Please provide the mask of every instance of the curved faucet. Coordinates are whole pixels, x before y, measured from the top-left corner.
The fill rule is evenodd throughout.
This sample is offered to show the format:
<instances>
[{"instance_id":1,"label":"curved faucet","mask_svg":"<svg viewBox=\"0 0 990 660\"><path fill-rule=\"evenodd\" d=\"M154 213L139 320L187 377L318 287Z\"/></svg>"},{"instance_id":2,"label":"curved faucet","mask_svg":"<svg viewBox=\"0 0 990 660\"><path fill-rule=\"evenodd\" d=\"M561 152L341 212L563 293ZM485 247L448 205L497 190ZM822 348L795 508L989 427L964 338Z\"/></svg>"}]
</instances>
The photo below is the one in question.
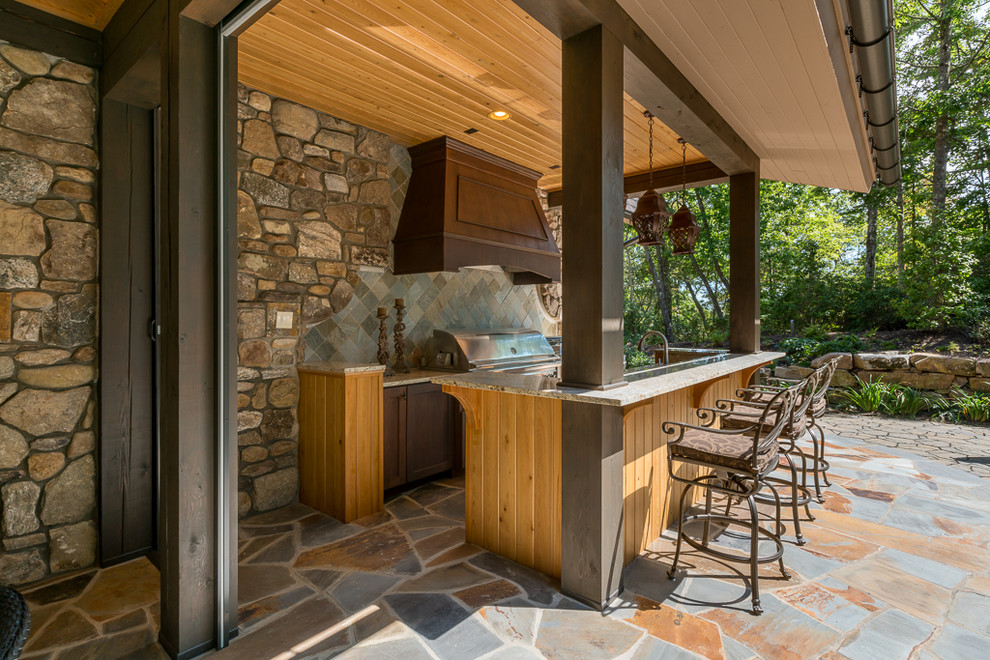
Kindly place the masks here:
<instances>
[{"instance_id":1,"label":"curved faucet","mask_svg":"<svg viewBox=\"0 0 990 660\"><path fill-rule=\"evenodd\" d=\"M637 351L644 352L643 347L645 340L651 336L657 336L661 338L663 343L662 358L663 356L662 365L669 364L669 344L665 335L658 331L648 331L641 337L637 346ZM655 344L651 344L645 352L653 356L656 365L661 365L661 360L660 351L657 350Z\"/></svg>"}]
</instances>

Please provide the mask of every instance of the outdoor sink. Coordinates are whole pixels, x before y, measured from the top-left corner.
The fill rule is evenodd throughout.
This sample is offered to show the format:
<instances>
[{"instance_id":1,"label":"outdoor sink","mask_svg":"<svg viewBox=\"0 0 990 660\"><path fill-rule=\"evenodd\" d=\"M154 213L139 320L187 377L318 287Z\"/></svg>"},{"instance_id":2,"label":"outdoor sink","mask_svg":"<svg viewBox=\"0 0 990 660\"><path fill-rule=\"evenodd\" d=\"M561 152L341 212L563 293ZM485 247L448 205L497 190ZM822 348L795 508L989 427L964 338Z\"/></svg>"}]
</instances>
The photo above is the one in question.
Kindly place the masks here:
<instances>
[{"instance_id":1,"label":"outdoor sink","mask_svg":"<svg viewBox=\"0 0 990 660\"><path fill-rule=\"evenodd\" d=\"M667 365L631 368L625 371L625 381L631 382L672 373L699 366L725 360L736 356L723 350L709 349L670 349L671 363Z\"/></svg>"}]
</instances>

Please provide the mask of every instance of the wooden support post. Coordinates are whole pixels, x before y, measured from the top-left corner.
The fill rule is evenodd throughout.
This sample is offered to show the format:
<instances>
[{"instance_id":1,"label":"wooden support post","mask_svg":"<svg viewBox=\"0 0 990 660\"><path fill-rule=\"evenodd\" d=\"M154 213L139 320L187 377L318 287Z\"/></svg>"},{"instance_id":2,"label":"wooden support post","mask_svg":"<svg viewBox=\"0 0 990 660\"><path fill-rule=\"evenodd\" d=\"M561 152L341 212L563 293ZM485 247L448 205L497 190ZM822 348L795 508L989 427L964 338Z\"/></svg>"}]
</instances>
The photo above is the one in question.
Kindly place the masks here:
<instances>
[{"instance_id":1,"label":"wooden support post","mask_svg":"<svg viewBox=\"0 0 990 660\"><path fill-rule=\"evenodd\" d=\"M756 171L730 176L730 351L738 353L751 353L760 351L760 297L761 293L760 270L760 176L758 168Z\"/></svg>"},{"instance_id":2,"label":"wooden support post","mask_svg":"<svg viewBox=\"0 0 990 660\"><path fill-rule=\"evenodd\" d=\"M604 388L623 384L622 223L623 185L623 47L616 37L600 25L563 41L563 157L564 173L563 214L570 219L564 230L568 247L563 254L564 304L568 306L568 321L564 330L568 348L564 353L562 369L565 382L583 387ZM561 579L563 592L600 609L620 590L623 555L622 507L623 503L622 415L619 409L564 400L562 436L562 486Z\"/></svg>"},{"instance_id":3,"label":"wooden support post","mask_svg":"<svg viewBox=\"0 0 990 660\"><path fill-rule=\"evenodd\" d=\"M562 406L562 465L561 585L563 592L601 611L621 590L624 561L623 506L623 472L624 462L623 439L623 413L622 408L564 400Z\"/></svg>"},{"instance_id":4,"label":"wooden support post","mask_svg":"<svg viewBox=\"0 0 990 660\"><path fill-rule=\"evenodd\" d=\"M564 328L568 349L563 353L562 376L566 384L594 388L606 388L623 382L622 210L623 204L623 47L615 37L600 25L564 41L562 66L563 126L562 138L564 175L563 214L568 219L563 230L567 249L562 256L563 303L568 310L568 321Z\"/></svg>"},{"instance_id":5,"label":"wooden support post","mask_svg":"<svg viewBox=\"0 0 990 660\"><path fill-rule=\"evenodd\" d=\"M193 657L216 645L217 557L216 436L217 432L216 313L217 277L215 266L217 251L217 74L218 40L214 29L184 17L170 7L165 25L165 94L163 106L163 192L161 267L162 338L161 463L161 542L162 582L160 642L171 657Z\"/></svg>"}]
</instances>

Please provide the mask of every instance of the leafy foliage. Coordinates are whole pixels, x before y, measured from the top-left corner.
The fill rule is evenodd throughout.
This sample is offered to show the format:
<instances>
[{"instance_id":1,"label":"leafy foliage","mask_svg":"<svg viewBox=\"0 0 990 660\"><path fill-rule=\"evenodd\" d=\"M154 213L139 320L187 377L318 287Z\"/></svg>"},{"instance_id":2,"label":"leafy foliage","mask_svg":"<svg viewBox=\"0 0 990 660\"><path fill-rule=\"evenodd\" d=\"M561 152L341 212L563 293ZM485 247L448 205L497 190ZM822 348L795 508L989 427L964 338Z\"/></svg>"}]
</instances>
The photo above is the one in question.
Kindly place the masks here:
<instances>
[{"instance_id":1,"label":"leafy foliage","mask_svg":"<svg viewBox=\"0 0 990 660\"><path fill-rule=\"evenodd\" d=\"M770 181L761 182L761 323L764 334L787 334L793 326L819 342L826 331L895 330L899 329L962 330L975 339L990 342L990 121L986 110L990 103L990 6L987 0L895 0L902 185L863 194ZM636 244L626 248L626 326L628 342L650 329L664 330L672 341L718 344L727 340L728 288L729 189L724 184L690 191L686 203L697 215L702 231L694 257L674 256L666 246L649 254ZM866 248L869 208L876 208L876 251L872 269ZM627 226L626 239L635 236Z\"/></svg>"},{"instance_id":2,"label":"leafy foliage","mask_svg":"<svg viewBox=\"0 0 990 660\"><path fill-rule=\"evenodd\" d=\"M832 394L833 401L839 405L859 410L863 412L881 412L896 416L916 417L920 412L943 407L945 399L936 393L919 391L899 384L881 381L865 382L856 377L857 387L838 391Z\"/></svg>"}]
</instances>

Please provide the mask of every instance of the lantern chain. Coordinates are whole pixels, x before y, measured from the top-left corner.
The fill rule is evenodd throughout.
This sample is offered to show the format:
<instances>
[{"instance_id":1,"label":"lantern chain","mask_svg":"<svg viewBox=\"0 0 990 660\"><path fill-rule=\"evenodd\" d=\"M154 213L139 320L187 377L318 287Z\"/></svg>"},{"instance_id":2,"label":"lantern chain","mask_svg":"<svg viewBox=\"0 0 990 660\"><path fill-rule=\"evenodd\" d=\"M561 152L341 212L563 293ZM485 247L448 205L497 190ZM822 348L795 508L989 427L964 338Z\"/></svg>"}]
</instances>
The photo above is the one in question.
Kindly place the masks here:
<instances>
[{"instance_id":1,"label":"lantern chain","mask_svg":"<svg viewBox=\"0 0 990 660\"><path fill-rule=\"evenodd\" d=\"M649 134L649 189L653 190L653 138L654 118L653 114L648 111L645 112L648 118Z\"/></svg>"}]
</instances>

